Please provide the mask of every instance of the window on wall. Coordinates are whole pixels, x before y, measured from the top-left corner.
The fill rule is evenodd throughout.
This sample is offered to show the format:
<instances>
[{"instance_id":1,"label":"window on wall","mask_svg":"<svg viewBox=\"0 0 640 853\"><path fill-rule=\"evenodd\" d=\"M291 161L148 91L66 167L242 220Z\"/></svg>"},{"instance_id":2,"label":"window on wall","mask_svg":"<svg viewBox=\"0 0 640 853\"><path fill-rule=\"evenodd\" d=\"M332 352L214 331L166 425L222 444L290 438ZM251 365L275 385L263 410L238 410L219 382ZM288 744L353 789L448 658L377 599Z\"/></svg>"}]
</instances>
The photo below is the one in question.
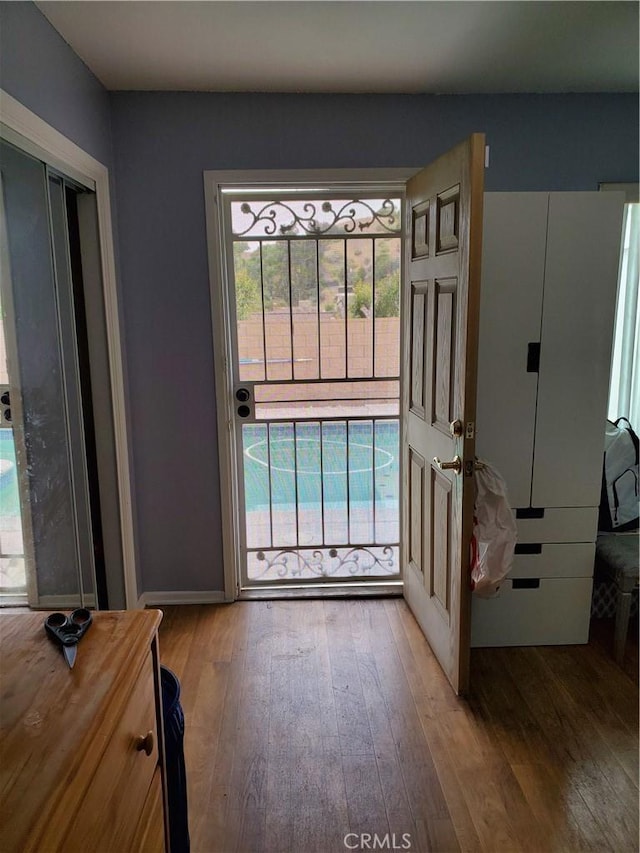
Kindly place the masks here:
<instances>
[{"instance_id":1,"label":"window on wall","mask_svg":"<svg viewBox=\"0 0 640 853\"><path fill-rule=\"evenodd\" d=\"M637 432L640 427L640 340L639 281L640 203L628 203L625 207L614 337L608 415L609 420L615 420L620 417L626 417Z\"/></svg>"}]
</instances>

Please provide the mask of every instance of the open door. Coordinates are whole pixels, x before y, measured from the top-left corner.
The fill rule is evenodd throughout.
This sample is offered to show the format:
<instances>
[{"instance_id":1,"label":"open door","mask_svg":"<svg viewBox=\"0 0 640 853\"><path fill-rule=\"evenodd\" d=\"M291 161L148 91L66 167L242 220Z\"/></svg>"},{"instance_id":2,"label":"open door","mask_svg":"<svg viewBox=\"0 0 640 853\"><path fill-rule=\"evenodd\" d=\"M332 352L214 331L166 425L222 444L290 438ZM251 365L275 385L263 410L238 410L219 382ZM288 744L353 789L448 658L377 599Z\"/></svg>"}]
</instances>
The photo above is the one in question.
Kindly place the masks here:
<instances>
[{"instance_id":1,"label":"open door","mask_svg":"<svg viewBox=\"0 0 640 853\"><path fill-rule=\"evenodd\" d=\"M406 485L403 506L403 560L404 596L456 693L467 692L469 677L470 598L469 575L470 548L473 523L476 389L485 136L475 134L445 154L407 182L407 216L403 318L403 481Z\"/></svg>"}]
</instances>

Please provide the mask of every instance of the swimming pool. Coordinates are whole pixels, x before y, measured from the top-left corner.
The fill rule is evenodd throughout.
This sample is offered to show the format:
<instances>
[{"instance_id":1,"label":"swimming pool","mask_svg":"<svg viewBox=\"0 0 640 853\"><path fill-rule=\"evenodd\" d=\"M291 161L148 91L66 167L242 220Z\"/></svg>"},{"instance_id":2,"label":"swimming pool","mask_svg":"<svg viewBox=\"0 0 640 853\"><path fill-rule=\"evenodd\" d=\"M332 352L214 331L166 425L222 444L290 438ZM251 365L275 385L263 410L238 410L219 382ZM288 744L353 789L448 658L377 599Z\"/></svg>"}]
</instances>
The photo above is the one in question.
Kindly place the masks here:
<instances>
[{"instance_id":1,"label":"swimming pool","mask_svg":"<svg viewBox=\"0 0 640 853\"><path fill-rule=\"evenodd\" d=\"M14 440L12 430L2 428L0 432L0 470L0 518L20 516L20 507Z\"/></svg>"},{"instance_id":2,"label":"swimming pool","mask_svg":"<svg viewBox=\"0 0 640 853\"><path fill-rule=\"evenodd\" d=\"M342 505L365 504L398 505L399 445L399 423L397 419L301 423L251 424L243 426L245 506L247 512L275 507L281 509L295 507L304 508L329 507L336 509Z\"/></svg>"},{"instance_id":3,"label":"swimming pool","mask_svg":"<svg viewBox=\"0 0 640 853\"><path fill-rule=\"evenodd\" d=\"M244 424L242 433L245 501L246 574L249 582L313 581L319 578L389 577L398 575L399 507L399 420L371 418L359 420Z\"/></svg>"}]
</instances>

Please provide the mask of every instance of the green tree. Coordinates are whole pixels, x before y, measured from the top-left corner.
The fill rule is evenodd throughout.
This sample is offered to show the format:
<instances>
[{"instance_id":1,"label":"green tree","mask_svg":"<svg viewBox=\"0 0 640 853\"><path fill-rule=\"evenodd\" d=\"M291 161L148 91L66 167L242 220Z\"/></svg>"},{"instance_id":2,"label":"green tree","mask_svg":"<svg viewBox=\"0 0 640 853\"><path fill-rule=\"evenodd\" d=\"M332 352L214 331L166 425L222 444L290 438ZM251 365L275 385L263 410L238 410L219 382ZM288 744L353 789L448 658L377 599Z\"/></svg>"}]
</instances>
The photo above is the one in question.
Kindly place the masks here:
<instances>
[{"instance_id":1,"label":"green tree","mask_svg":"<svg viewBox=\"0 0 640 853\"><path fill-rule=\"evenodd\" d=\"M393 256L391 252L392 245L390 239L379 239L376 243L376 256L375 260L376 274L381 280L392 274L399 269L399 259L396 251Z\"/></svg>"},{"instance_id":2,"label":"green tree","mask_svg":"<svg viewBox=\"0 0 640 853\"><path fill-rule=\"evenodd\" d=\"M262 302L259 282L256 278L251 276L249 271L246 267L236 271L235 276L236 310L237 320L245 320L249 318L253 315L260 312Z\"/></svg>"},{"instance_id":3,"label":"green tree","mask_svg":"<svg viewBox=\"0 0 640 853\"><path fill-rule=\"evenodd\" d=\"M370 312L372 297L371 286L361 278L353 285L353 297L350 301L348 310L349 316L356 318L367 316Z\"/></svg>"},{"instance_id":4,"label":"green tree","mask_svg":"<svg viewBox=\"0 0 640 853\"><path fill-rule=\"evenodd\" d=\"M257 244L253 244L253 248L250 243L240 241L234 244L234 264L236 272L244 268L254 279L259 280L260 272L260 263L259 250Z\"/></svg>"},{"instance_id":5,"label":"green tree","mask_svg":"<svg viewBox=\"0 0 640 853\"><path fill-rule=\"evenodd\" d=\"M292 300L294 307L302 301L317 303L317 272L316 243L312 241L292 241L290 245L291 271Z\"/></svg>"},{"instance_id":6,"label":"green tree","mask_svg":"<svg viewBox=\"0 0 640 853\"><path fill-rule=\"evenodd\" d=\"M238 320L244 320L261 310L261 297L260 274L259 252L249 244L245 242L238 242L233 245L234 257L234 279L236 299L236 314Z\"/></svg>"},{"instance_id":7,"label":"green tree","mask_svg":"<svg viewBox=\"0 0 640 853\"><path fill-rule=\"evenodd\" d=\"M262 246L262 269L264 292L265 310L272 310L273 308L289 306L290 297L289 288L288 252L286 241L275 241L273 242L264 242Z\"/></svg>"},{"instance_id":8,"label":"green tree","mask_svg":"<svg viewBox=\"0 0 640 853\"><path fill-rule=\"evenodd\" d=\"M379 281L376 287L375 310L375 315L377 318L388 317L395 317L399 316L399 275L389 275Z\"/></svg>"}]
</instances>

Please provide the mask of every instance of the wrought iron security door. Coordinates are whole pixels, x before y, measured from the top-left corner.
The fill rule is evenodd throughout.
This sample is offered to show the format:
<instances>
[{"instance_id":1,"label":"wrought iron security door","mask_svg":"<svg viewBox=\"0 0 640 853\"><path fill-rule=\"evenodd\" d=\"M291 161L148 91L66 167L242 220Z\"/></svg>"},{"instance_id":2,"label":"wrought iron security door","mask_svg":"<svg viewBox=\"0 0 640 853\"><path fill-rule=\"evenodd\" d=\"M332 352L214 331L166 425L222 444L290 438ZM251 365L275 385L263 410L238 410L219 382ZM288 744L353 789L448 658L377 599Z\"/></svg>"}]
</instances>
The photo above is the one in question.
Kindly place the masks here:
<instances>
[{"instance_id":1,"label":"wrought iron security door","mask_svg":"<svg viewBox=\"0 0 640 853\"><path fill-rule=\"evenodd\" d=\"M233 393L231 426L236 450L241 590L278 586L379 582L399 579L399 387L400 357L401 199L370 192L346 196L334 192L256 192L223 192L223 214L229 330L230 378Z\"/></svg>"}]
</instances>

